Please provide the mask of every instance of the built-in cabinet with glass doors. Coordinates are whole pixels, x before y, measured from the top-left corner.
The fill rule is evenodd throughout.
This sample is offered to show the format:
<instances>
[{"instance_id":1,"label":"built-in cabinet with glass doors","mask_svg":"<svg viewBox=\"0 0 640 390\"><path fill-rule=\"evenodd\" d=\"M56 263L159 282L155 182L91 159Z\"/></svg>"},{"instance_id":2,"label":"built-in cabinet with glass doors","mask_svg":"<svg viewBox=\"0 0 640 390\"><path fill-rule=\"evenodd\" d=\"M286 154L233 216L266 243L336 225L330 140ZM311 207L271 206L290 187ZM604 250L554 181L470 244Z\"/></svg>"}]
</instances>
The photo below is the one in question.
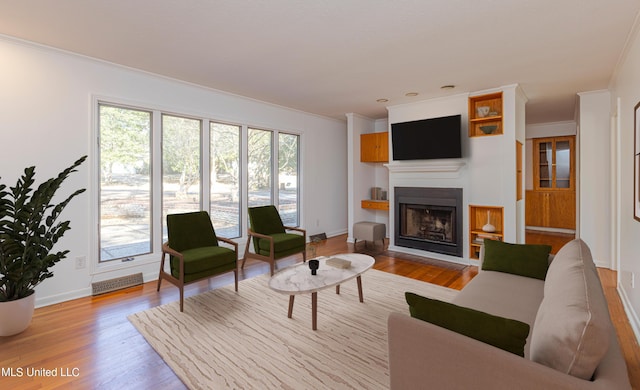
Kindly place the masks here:
<instances>
[{"instance_id":1,"label":"built-in cabinet with glass doors","mask_svg":"<svg viewBox=\"0 0 640 390\"><path fill-rule=\"evenodd\" d=\"M575 136L564 136L562 137L554 137L533 139L533 190L527 191L526 198L526 226L549 227L554 228L575 229L576 212L575 191Z\"/></svg>"}]
</instances>

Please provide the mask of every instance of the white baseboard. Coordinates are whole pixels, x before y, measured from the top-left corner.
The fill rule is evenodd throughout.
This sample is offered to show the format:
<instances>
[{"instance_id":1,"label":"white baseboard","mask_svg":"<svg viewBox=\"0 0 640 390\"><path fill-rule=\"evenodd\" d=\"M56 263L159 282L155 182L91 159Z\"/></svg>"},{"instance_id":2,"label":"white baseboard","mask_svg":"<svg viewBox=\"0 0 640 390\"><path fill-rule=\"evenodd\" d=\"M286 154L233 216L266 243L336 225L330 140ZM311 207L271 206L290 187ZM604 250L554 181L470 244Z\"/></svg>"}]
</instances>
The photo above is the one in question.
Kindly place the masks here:
<instances>
[{"instance_id":1,"label":"white baseboard","mask_svg":"<svg viewBox=\"0 0 640 390\"><path fill-rule=\"evenodd\" d=\"M35 307L38 308L68 301L75 299L86 297L91 295L91 287L81 289L67 292L60 294L55 295L47 296L40 298L36 294Z\"/></svg>"},{"instance_id":2,"label":"white baseboard","mask_svg":"<svg viewBox=\"0 0 640 390\"><path fill-rule=\"evenodd\" d=\"M38 308L68 301L76 299L88 297L92 295L92 288L90 287L80 289L76 290L67 292L60 294L47 296L40 298L36 294L35 307ZM158 271L154 272L149 272L143 273L143 282L153 281L158 279Z\"/></svg>"},{"instance_id":3,"label":"white baseboard","mask_svg":"<svg viewBox=\"0 0 640 390\"><path fill-rule=\"evenodd\" d=\"M347 233L348 233L347 229L342 229L340 230L335 231L331 232L328 232L326 233L328 238L330 238L346 234Z\"/></svg>"},{"instance_id":4,"label":"white baseboard","mask_svg":"<svg viewBox=\"0 0 640 390\"><path fill-rule=\"evenodd\" d=\"M625 291L618 285L617 290L622 302L624 309L637 341L640 345L640 320L637 314L633 308L627 295Z\"/></svg>"}]
</instances>

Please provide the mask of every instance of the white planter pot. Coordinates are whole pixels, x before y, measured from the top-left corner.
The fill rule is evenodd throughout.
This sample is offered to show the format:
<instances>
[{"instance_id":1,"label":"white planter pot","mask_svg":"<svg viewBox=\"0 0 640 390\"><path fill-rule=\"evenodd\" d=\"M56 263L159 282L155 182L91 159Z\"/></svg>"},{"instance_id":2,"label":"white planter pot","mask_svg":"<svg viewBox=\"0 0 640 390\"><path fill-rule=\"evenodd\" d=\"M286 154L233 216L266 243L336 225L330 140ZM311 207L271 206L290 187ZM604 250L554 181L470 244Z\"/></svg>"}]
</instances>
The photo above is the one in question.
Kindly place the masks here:
<instances>
[{"instance_id":1,"label":"white planter pot","mask_svg":"<svg viewBox=\"0 0 640 390\"><path fill-rule=\"evenodd\" d=\"M35 292L27 297L17 300L5 302L0 302L0 336L11 336L22 332L29 327L34 312L35 302Z\"/></svg>"}]
</instances>

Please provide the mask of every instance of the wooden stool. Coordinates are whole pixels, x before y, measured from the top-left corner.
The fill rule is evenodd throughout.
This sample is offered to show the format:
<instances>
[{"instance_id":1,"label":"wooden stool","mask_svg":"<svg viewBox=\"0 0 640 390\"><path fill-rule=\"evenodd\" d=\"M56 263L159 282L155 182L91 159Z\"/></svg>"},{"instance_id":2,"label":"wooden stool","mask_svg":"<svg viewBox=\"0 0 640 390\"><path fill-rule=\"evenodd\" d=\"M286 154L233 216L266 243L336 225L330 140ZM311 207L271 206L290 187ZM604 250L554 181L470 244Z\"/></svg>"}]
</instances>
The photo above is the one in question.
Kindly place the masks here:
<instances>
[{"instance_id":1,"label":"wooden stool","mask_svg":"<svg viewBox=\"0 0 640 390\"><path fill-rule=\"evenodd\" d=\"M386 228L385 224L381 223L362 221L354 224L353 229L354 245L354 249L358 240L365 240L365 248L367 244L367 241L371 241L375 243L376 240L381 240L384 247L384 241L386 234Z\"/></svg>"}]
</instances>

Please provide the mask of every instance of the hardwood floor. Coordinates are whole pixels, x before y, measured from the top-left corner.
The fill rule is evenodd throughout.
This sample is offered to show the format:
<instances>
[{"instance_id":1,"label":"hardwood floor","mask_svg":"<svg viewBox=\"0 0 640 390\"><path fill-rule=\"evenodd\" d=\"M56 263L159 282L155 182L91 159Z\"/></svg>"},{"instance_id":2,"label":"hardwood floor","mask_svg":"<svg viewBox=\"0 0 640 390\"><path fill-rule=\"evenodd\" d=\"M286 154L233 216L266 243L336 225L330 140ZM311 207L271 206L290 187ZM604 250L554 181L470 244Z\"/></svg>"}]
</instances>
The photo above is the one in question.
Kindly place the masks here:
<instances>
[{"instance_id":1,"label":"hardwood floor","mask_svg":"<svg viewBox=\"0 0 640 390\"><path fill-rule=\"evenodd\" d=\"M129 322L126 316L146 309L178 300L178 289L164 282L160 292L156 292L156 282L148 282L143 285L95 297L83 298L37 309L31 327L19 335L0 339L0 388L17 389L65 388L76 389L143 389L147 388L184 389L184 385ZM477 268L387 252L380 243L376 246L359 243L356 250L374 255L377 269L461 290L477 273ZM600 270L603 285L634 387L640 389L640 351L615 288L616 272ZM353 245L346 243L346 236L338 236L316 244L316 255L329 255L354 251ZM185 296L189 297L219 286L234 283L230 273L186 287ZM249 261L240 275L242 280L268 272L268 263ZM55 370L52 376L32 376L34 368L44 375L44 370ZM298 258L280 260L279 267L293 264Z\"/></svg>"}]
</instances>

